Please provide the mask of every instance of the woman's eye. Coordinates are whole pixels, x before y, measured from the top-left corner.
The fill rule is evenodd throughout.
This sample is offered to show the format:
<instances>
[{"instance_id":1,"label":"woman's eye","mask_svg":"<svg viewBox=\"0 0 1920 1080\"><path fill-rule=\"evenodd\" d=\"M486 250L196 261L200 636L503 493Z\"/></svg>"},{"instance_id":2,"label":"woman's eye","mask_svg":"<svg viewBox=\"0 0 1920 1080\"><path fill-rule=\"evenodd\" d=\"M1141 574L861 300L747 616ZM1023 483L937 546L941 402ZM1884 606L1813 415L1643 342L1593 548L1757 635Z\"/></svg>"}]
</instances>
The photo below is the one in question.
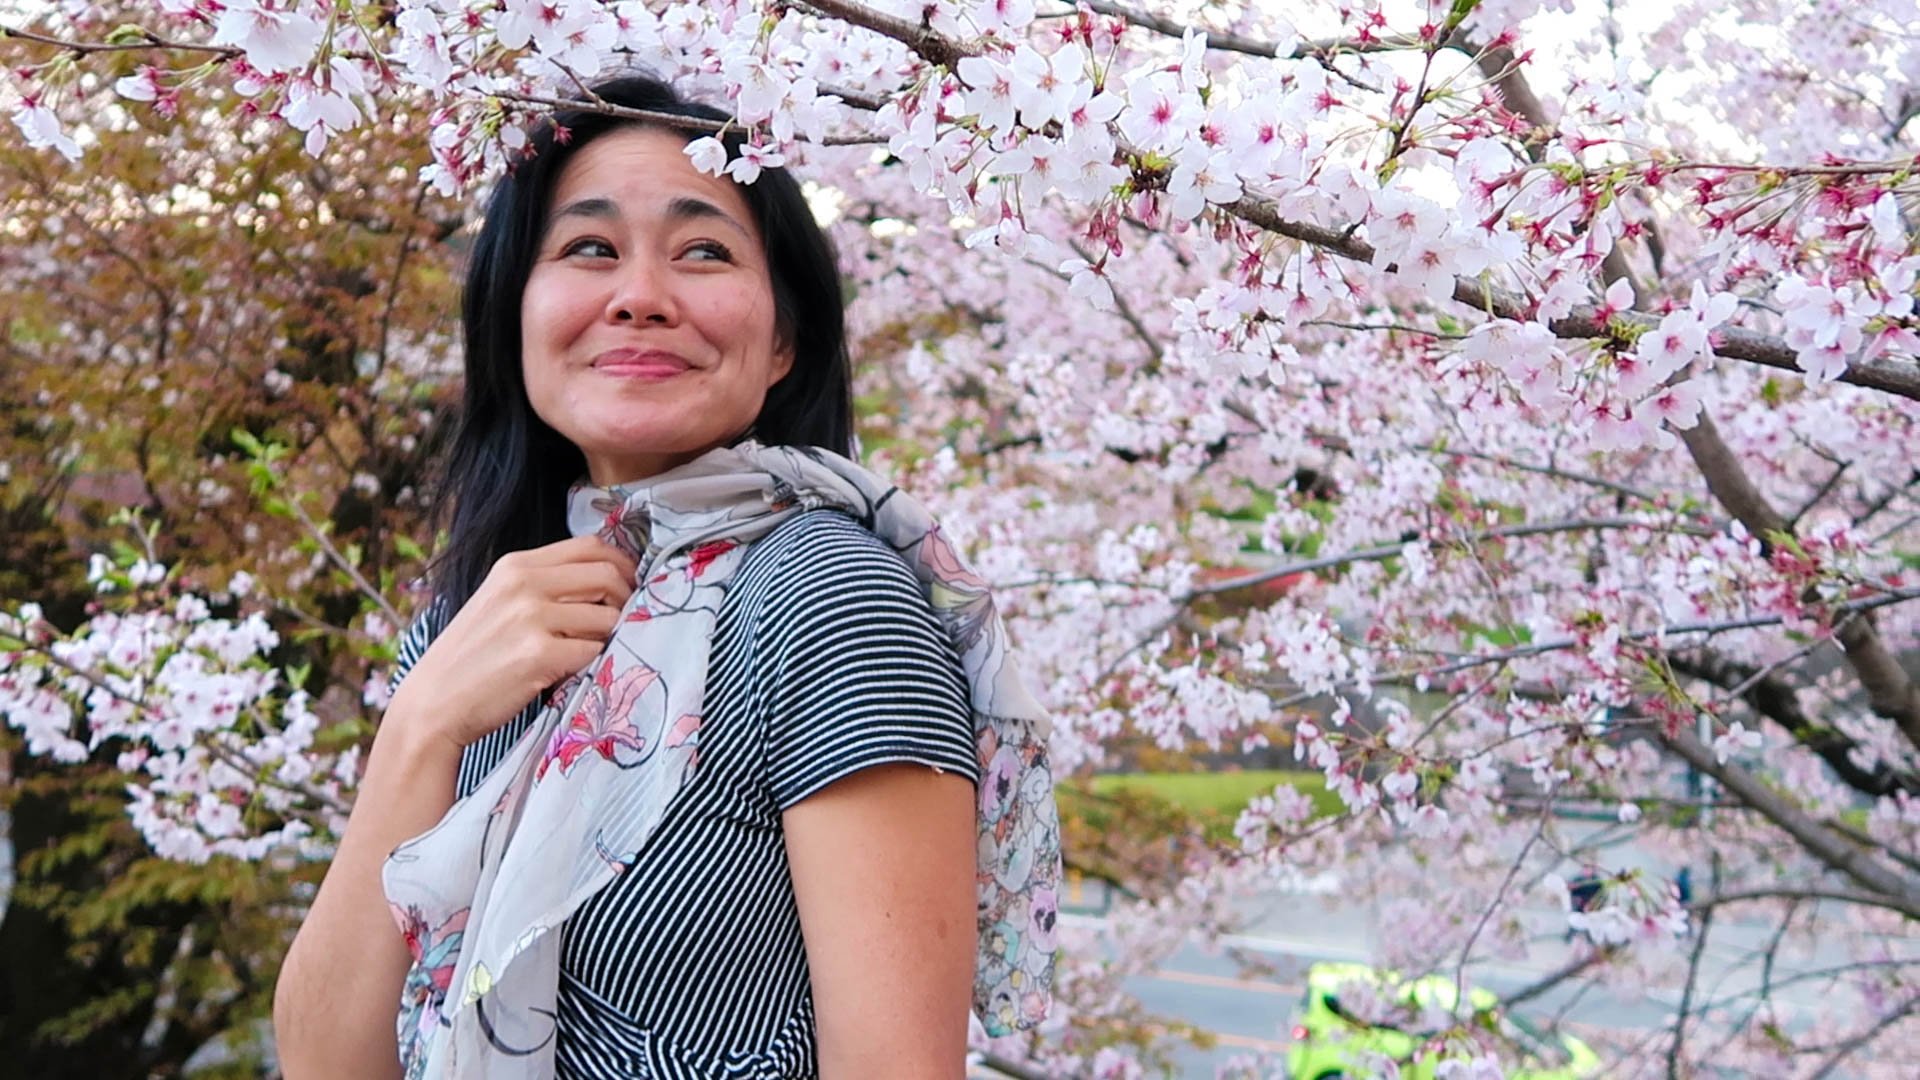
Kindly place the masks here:
<instances>
[{"instance_id":1,"label":"woman's eye","mask_svg":"<svg viewBox=\"0 0 1920 1080\"><path fill-rule=\"evenodd\" d=\"M614 257L616 253L610 244L602 240L591 238L582 238L571 242L563 248L562 254L566 256L582 254L600 257Z\"/></svg>"},{"instance_id":2,"label":"woman's eye","mask_svg":"<svg viewBox=\"0 0 1920 1080\"><path fill-rule=\"evenodd\" d=\"M699 261L717 261L728 262L732 261L731 252L726 246L716 241L700 241L690 246L685 253L687 257L692 257Z\"/></svg>"}]
</instances>

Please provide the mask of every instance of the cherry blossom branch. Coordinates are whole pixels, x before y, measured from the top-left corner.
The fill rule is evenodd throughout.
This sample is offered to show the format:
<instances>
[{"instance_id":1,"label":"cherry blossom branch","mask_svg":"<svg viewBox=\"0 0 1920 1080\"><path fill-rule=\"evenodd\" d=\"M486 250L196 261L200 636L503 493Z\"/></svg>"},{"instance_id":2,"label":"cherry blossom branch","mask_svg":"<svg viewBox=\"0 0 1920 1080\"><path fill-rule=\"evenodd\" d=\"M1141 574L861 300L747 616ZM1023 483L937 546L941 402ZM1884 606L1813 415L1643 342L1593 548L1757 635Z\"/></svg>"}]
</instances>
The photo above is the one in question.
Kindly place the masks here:
<instances>
[{"instance_id":1,"label":"cherry blossom branch","mask_svg":"<svg viewBox=\"0 0 1920 1080\"><path fill-rule=\"evenodd\" d=\"M1374 247L1343 230L1282 217L1272 202L1250 195L1219 206L1222 210L1263 229L1359 262L1372 262ZM1715 355L1795 372L1800 370L1797 352L1779 337L1739 327L1724 327L1716 331L1710 346ZM1622 332L1629 335L1657 326L1659 320L1641 312L1618 312L1605 319L1595 305L1578 305L1564 316L1548 321L1548 328L1556 337L1575 340L1612 339ZM1839 377L1839 381L1920 400L1920 362L1887 357L1853 362ZM1526 322L1532 318L1532 302L1522 295L1476 279L1455 277L1453 299L1495 317Z\"/></svg>"},{"instance_id":2,"label":"cherry blossom branch","mask_svg":"<svg viewBox=\"0 0 1920 1080\"><path fill-rule=\"evenodd\" d=\"M1840 1044L1828 1058L1809 1076L1808 1080L1820 1080L1832 1073L1839 1064L1883 1033L1894 1024L1920 1010L1920 995L1915 995L1898 1009L1884 1016L1873 1026Z\"/></svg>"},{"instance_id":3,"label":"cherry blossom branch","mask_svg":"<svg viewBox=\"0 0 1920 1080\"><path fill-rule=\"evenodd\" d=\"M1774 980L1768 985L1773 990L1825 978L1832 979L1857 972L1912 967L1920 964L1920 956L1867 960L1797 972ZM1704 1008L1719 1007L1754 995L1752 991L1737 991L1709 1002Z\"/></svg>"},{"instance_id":4,"label":"cherry blossom branch","mask_svg":"<svg viewBox=\"0 0 1920 1080\"><path fill-rule=\"evenodd\" d=\"M931 63L946 67L979 51L949 40L927 28L846 0L815 0L807 5L827 15L900 41ZM1373 245L1352 235L1351 229L1337 229L1282 217L1275 202L1255 196L1244 196L1230 203L1214 204L1224 211L1260 228L1355 261L1372 262ZM1796 372L1801 370L1796 350L1779 337L1743 328L1722 327L1709 345L1715 355ZM1552 334L1565 339L1608 339L1651 329L1659 320L1640 312L1616 312L1607 317L1594 305L1582 305L1547 324ZM1851 362L1838 378L1844 382L1920 400L1920 361L1878 357ZM1525 296L1473 278L1455 277L1453 299L1497 318L1524 321L1531 319L1532 304ZM1132 159L1140 155L1123 139L1116 140L1122 154Z\"/></svg>"},{"instance_id":5,"label":"cherry blossom branch","mask_svg":"<svg viewBox=\"0 0 1920 1080\"><path fill-rule=\"evenodd\" d=\"M1584 972L1609 954L1606 949L1596 949L1555 971L1501 998L1499 1007L1503 1011L1545 993L1567 980Z\"/></svg>"},{"instance_id":6,"label":"cherry blossom branch","mask_svg":"<svg viewBox=\"0 0 1920 1080\"><path fill-rule=\"evenodd\" d=\"M963 57L977 55L979 51L938 34L927 25L877 11L860 4L841 0L804 0L804 5L824 15L876 32L906 45L929 62L944 67L950 67Z\"/></svg>"},{"instance_id":7,"label":"cherry blossom branch","mask_svg":"<svg viewBox=\"0 0 1920 1080\"><path fill-rule=\"evenodd\" d=\"M1895 721L1912 746L1920 747L1920 689L1882 642L1871 620L1864 617L1835 628L1847 662L1865 689L1874 711ZM1766 538L1792 529L1792 523L1781 517L1750 480L1709 416L1701 415L1696 424L1679 434L1717 500L1755 536ZM1716 354L1793 369L1799 365L1784 342L1743 330L1731 329L1720 332L1720 342L1712 346ZM1880 388L1920 399L1920 362L1910 362L1893 371L1899 378ZM1525 97L1514 105L1536 125L1547 124L1545 109L1522 81ZM1628 277L1625 261L1617 247L1608 254L1604 269L1609 282ZM1631 311L1615 318L1629 317L1652 325L1651 316ZM1853 381L1857 364L1850 364L1841 381ZM1568 336L1557 321L1551 327L1556 334ZM1738 355L1729 348L1750 349L1750 355ZM1587 322L1604 323L1588 311ZM1492 300L1492 286L1485 286L1489 304ZM1892 363L1886 358L1878 358L1872 364ZM1636 306L1643 301L1636 289ZM1567 318L1580 317L1580 308ZM1461 280L1456 278L1456 299Z\"/></svg>"},{"instance_id":8,"label":"cherry blossom branch","mask_svg":"<svg viewBox=\"0 0 1920 1080\"><path fill-rule=\"evenodd\" d=\"M1920 873L1920 859L1894 847L1888 842L1872 836L1854 827L1839 817L1828 817L1824 822L1832 829L1862 845L1878 848L1889 858L1909 870Z\"/></svg>"},{"instance_id":9,"label":"cherry blossom branch","mask_svg":"<svg viewBox=\"0 0 1920 1080\"><path fill-rule=\"evenodd\" d=\"M1340 328L1358 331L1387 331L1402 332L1440 340L1465 340L1468 335L1452 333L1395 323L1355 323L1324 319L1303 320L1299 325L1306 326L1322 326Z\"/></svg>"},{"instance_id":10,"label":"cherry blossom branch","mask_svg":"<svg viewBox=\"0 0 1920 1080\"><path fill-rule=\"evenodd\" d=\"M1121 19L1132 25L1174 38L1183 38L1189 30L1201 30L1166 17L1152 14L1106 0L1077 0L1080 4L1097 13ZM1204 33L1207 48L1269 58L1282 56L1276 43L1210 30ZM1303 58L1313 46L1304 46L1290 54L1292 58ZM1330 48L1339 43L1328 43Z\"/></svg>"},{"instance_id":11,"label":"cherry blossom branch","mask_svg":"<svg viewBox=\"0 0 1920 1080\"><path fill-rule=\"evenodd\" d=\"M1670 531L1699 536L1717 536L1718 530L1682 524L1665 524L1636 518L1617 517L1613 518L1583 518L1505 526L1456 537L1436 537L1431 541L1438 545L1471 545L1491 540L1582 531L1620 530L1642 528L1654 531ZM1296 574L1305 573L1356 562L1385 560L1403 555L1408 542L1400 542L1298 562L1196 588L1180 599L1185 602L1198 597L1217 594L1258 585Z\"/></svg>"},{"instance_id":12,"label":"cherry blossom branch","mask_svg":"<svg viewBox=\"0 0 1920 1080\"><path fill-rule=\"evenodd\" d=\"M1883 908L1912 915L1906 908L1890 904L1886 898L1878 893L1813 885L1800 886L1761 887L1726 891L1688 903L1688 909L1703 911L1723 905L1761 900L1787 900L1791 901L1824 900Z\"/></svg>"},{"instance_id":13,"label":"cherry blossom branch","mask_svg":"<svg viewBox=\"0 0 1920 1080\"><path fill-rule=\"evenodd\" d=\"M1883 896L1885 905L1920 920L1920 884L1892 869L1821 824L1745 769L1723 763L1715 752L1687 730L1661 731L1660 741L1698 771L1709 776L1795 839L1806 851L1871 892Z\"/></svg>"},{"instance_id":14,"label":"cherry blossom branch","mask_svg":"<svg viewBox=\"0 0 1920 1080\"><path fill-rule=\"evenodd\" d=\"M1455 1017L1459 1017L1459 1007L1468 1002L1465 970L1474 945L1493 915L1500 907L1508 890L1519 873L1534 845L1542 839L1551 812L1548 806L1539 815L1534 830L1508 867L1490 902L1483 908L1475 925L1464 943L1454 975Z\"/></svg>"},{"instance_id":15,"label":"cherry blossom branch","mask_svg":"<svg viewBox=\"0 0 1920 1080\"><path fill-rule=\"evenodd\" d=\"M1449 455L1476 458L1499 466L1599 487L1649 503L1659 503L1659 497L1645 490L1598 476L1574 472L1552 466L1545 466L1479 451L1432 444L1421 444L1411 448L1444 456Z\"/></svg>"},{"instance_id":16,"label":"cherry blossom branch","mask_svg":"<svg viewBox=\"0 0 1920 1080\"><path fill-rule=\"evenodd\" d=\"M1873 711L1895 723L1912 746L1920 747L1920 690L1885 644L1871 620L1862 618L1835 624L1834 632L1848 664L1866 692ZM1765 538L1788 532L1786 520L1771 505L1752 482L1709 418L1702 415L1695 426L1678 433L1706 479L1710 492L1755 536Z\"/></svg>"},{"instance_id":17,"label":"cherry blossom branch","mask_svg":"<svg viewBox=\"0 0 1920 1080\"><path fill-rule=\"evenodd\" d=\"M1850 527L1858 528L1883 511L1897 499L1911 491L1916 485L1920 485L1920 468L1915 468L1904 482L1891 485L1885 493L1854 516L1850 522Z\"/></svg>"},{"instance_id":18,"label":"cherry blossom branch","mask_svg":"<svg viewBox=\"0 0 1920 1080\"><path fill-rule=\"evenodd\" d=\"M1459 41L1457 37L1451 44L1473 55L1474 61L1484 75L1491 80L1506 107L1515 114L1525 118L1538 130L1552 131L1554 126L1526 77L1520 60L1506 43L1497 43L1488 48L1476 50ZM1530 160L1541 161L1545 154L1544 142L1529 137L1523 144Z\"/></svg>"},{"instance_id":19,"label":"cherry blossom branch","mask_svg":"<svg viewBox=\"0 0 1920 1080\"><path fill-rule=\"evenodd\" d=\"M1582 638L1568 637L1517 647L1490 654L1477 654L1435 667L1415 668L1336 682L1326 689L1296 693L1273 703L1274 710L1283 709L1359 685L1364 681L1373 685L1408 685L1423 678L1431 679L1490 664L1507 662L1580 647L1587 643ZM1711 635L1733 631L1781 625L1788 616L1774 615L1680 624L1621 634L1619 641L1643 641L1682 635L1700 634ZM1836 612L1867 611L1920 597L1920 587L1912 587L1837 606Z\"/></svg>"},{"instance_id":20,"label":"cherry blossom branch","mask_svg":"<svg viewBox=\"0 0 1920 1080\"><path fill-rule=\"evenodd\" d=\"M620 106L597 98L559 98L496 89L490 96L504 100L575 112L589 112L663 126L679 130L697 131L719 134L742 129L739 124L731 120L714 120L702 117ZM795 140L827 146L878 145L888 141L886 136L874 134L846 134L826 135L816 141L796 133Z\"/></svg>"},{"instance_id":21,"label":"cherry blossom branch","mask_svg":"<svg viewBox=\"0 0 1920 1080\"><path fill-rule=\"evenodd\" d=\"M1189 30L1203 33L1207 48L1267 58L1308 59L1327 58L1340 53L1370 53L1419 50L1431 47L1433 42L1415 35L1397 33L1376 35L1365 38L1331 38L1302 41L1297 47L1283 54L1275 42L1204 29L1106 0L1077 0L1084 6L1098 13L1121 19L1132 25L1174 38L1183 38ZM1442 46L1455 46L1456 35L1447 39Z\"/></svg>"},{"instance_id":22,"label":"cherry blossom branch","mask_svg":"<svg viewBox=\"0 0 1920 1080\"><path fill-rule=\"evenodd\" d=\"M373 586L364 576L335 546L301 504L301 498L297 492L283 501L332 562L347 575L360 592L375 603L393 626L404 627L407 622L380 591Z\"/></svg>"},{"instance_id":23,"label":"cherry blossom branch","mask_svg":"<svg viewBox=\"0 0 1920 1080\"><path fill-rule=\"evenodd\" d=\"M346 814L351 807L332 795L303 781L291 784L280 781L259 773L255 764L235 755L212 738L213 732L197 732L192 741L244 775L252 775L255 783L309 798L340 814ZM143 698L130 696L111 685L102 675L81 667L26 639L14 639L10 633L7 637L25 646L20 651L39 657L45 662L62 670L145 714L152 715L155 711Z\"/></svg>"},{"instance_id":24,"label":"cherry blossom branch","mask_svg":"<svg viewBox=\"0 0 1920 1080\"><path fill-rule=\"evenodd\" d=\"M1785 531L1792 532L1803 518L1831 493L1854 462L1844 461L1839 463L1823 484L1787 519Z\"/></svg>"},{"instance_id":25,"label":"cherry blossom branch","mask_svg":"<svg viewBox=\"0 0 1920 1080\"><path fill-rule=\"evenodd\" d=\"M1714 684L1745 703L1752 711L1777 723L1798 742L1826 762L1844 784L1875 798L1901 790L1920 796L1920 775L1892 768L1884 762L1871 771L1857 764L1852 757L1859 744L1851 737L1806 715L1799 705L1795 688L1772 670L1739 663L1703 647L1691 653L1669 652L1665 661L1678 673Z\"/></svg>"},{"instance_id":26,"label":"cherry blossom branch","mask_svg":"<svg viewBox=\"0 0 1920 1080\"><path fill-rule=\"evenodd\" d=\"M1697 984L1700 961L1714 920L1715 908L1710 907L1703 910L1698 927L1695 931L1688 963L1688 971L1673 1026L1673 1034L1666 1058L1668 1080L1681 1080L1680 1056L1683 1048L1686 1025Z\"/></svg>"},{"instance_id":27,"label":"cherry blossom branch","mask_svg":"<svg viewBox=\"0 0 1920 1080\"><path fill-rule=\"evenodd\" d=\"M163 39L149 30L137 29L139 40L116 42L86 42L61 39L0 24L0 39L13 38L54 46L81 55L113 52L151 50L179 51L210 54L220 61L237 59L244 55L240 48L233 46L219 46Z\"/></svg>"}]
</instances>

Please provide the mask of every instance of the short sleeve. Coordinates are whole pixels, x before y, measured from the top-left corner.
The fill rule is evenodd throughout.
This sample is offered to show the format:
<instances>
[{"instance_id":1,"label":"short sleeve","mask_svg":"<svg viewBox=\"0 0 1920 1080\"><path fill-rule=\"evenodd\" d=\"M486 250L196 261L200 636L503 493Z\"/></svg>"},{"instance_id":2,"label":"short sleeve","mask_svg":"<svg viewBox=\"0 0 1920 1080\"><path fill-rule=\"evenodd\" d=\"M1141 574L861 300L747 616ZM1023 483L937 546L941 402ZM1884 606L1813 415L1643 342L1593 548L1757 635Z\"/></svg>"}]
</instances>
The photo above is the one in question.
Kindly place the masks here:
<instances>
[{"instance_id":1,"label":"short sleeve","mask_svg":"<svg viewBox=\"0 0 1920 1080\"><path fill-rule=\"evenodd\" d=\"M413 620L399 641L394 669L389 681L388 688L390 694L398 688L441 629L440 606L437 601L430 601Z\"/></svg>"},{"instance_id":2,"label":"short sleeve","mask_svg":"<svg viewBox=\"0 0 1920 1080\"><path fill-rule=\"evenodd\" d=\"M769 681L766 698L768 779L775 802L782 811L859 770L886 763L911 762L979 780L967 684L949 635L937 620L922 589L901 558L860 525L835 513L816 513L796 535L787 536L758 620L761 667Z\"/></svg>"}]
</instances>

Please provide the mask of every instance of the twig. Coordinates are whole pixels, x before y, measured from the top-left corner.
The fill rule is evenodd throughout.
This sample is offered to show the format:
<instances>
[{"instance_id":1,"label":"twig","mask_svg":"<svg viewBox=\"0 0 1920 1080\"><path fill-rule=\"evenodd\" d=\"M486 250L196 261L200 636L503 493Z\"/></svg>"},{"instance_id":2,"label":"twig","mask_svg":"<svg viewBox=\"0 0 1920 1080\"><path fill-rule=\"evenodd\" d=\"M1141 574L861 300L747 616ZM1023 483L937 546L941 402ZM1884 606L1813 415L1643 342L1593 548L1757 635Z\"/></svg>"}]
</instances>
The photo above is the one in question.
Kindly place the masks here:
<instances>
[{"instance_id":1,"label":"twig","mask_svg":"<svg viewBox=\"0 0 1920 1080\"><path fill-rule=\"evenodd\" d=\"M1653 531L1667 530L1702 536L1716 535L1715 530L1685 525L1667 525L1635 518L1584 518L1504 526L1458 537L1438 537L1433 542L1438 545L1470 545L1492 540L1580 531L1618 530L1644 528ZM1404 555L1407 541L1294 563L1193 589L1183 600L1242 589L1293 575L1361 561L1379 561Z\"/></svg>"},{"instance_id":2,"label":"twig","mask_svg":"<svg viewBox=\"0 0 1920 1080\"><path fill-rule=\"evenodd\" d=\"M1745 802L1793 838L1808 853L1884 900L1881 904L1920 920L1920 886L1810 817L1787 798L1745 769L1722 763L1710 748L1685 729L1662 732L1659 739L1680 758L1719 783L1731 794Z\"/></svg>"},{"instance_id":3,"label":"twig","mask_svg":"<svg viewBox=\"0 0 1920 1080\"><path fill-rule=\"evenodd\" d=\"M1474 450L1427 444L1420 444L1411 449L1443 455L1453 455L1474 458L1504 467L1595 486L1650 503L1659 503L1659 497L1649 491L1600 477L1571 471L1548 465L1540 465Z\"/></svg>"},{"instance_id":4,"label":"twig","mask_svg":"<svg viewBox=\"0 0 1920 1080\"><path fill-rule=\"evenodd\" d=\"M1595 949L1584 956L1502 998L1499 1005L1502 1011L1545 993L1561 983L1583 972L1609 954L1605 949Z\"/></svg>"},{"instance_id":5,"label":"twig","mask_svg":"<svg viewBox=\"0 0 1920 1080\"><path fill-rule=\"evenodd\" d=\"M1348 329L1358 331L1397 331L1442 340L1465 340L1468 335L1440 331L1395 323L1354 323L1323 319L1303 320L1299 325L1306 326L1323 326Z\"/></svg>"},{"instance_id":6,"label":"twig","mask_svg":"<svg viewBox=\"0 0 1920 1080\"><path fill-rule=\"evenodd\" d=\"M1900 1008L1881 1018L1875 1025L1843 1043L1809 1076L1808 1080L1823 1080L1844 1060L1876 1038L1895 1023L1920 1010L1920 995L1913 996Z\"/></svg>"},{"instance_id":7,"label":"twig","mask_svg":"<svg viewBox=\"0 0 1920 1080\"><path fill-rule=\"evenodd\" d=\"M167 40L147 30L141 30L142 40L122 43L86 42L65 40L0 24L0 39L15 38L53 46L82 55L97 53L150 50L182 51L210 54L223 61L239 58L244 54L240 48Z\"/></svg>"},{"instance_id":8,"label":"twig","mask_svg":"<svg viewBox=\"0 0 1920 1080\"><path fill-rule=\"evenodd\" d=\"M1857 528L1884 510L1897 498L1908 492L1916 485L1920 485L1920 468L1915 468L1905 482L1891 486L1884 494L1853 517L1850 523L1850 528Z\"/></svg>"},{"instance_id":9,"label":"twig","mask_svg":"<svg viewBox=\"0 0 1920 1080\"><path fill-rule=\"evenodd\" d=\"M741 129L739 125L730 120L719 120L623 106L600 100L558 98L496 89L489 96L504 100L578 112L590 112L648 123L680 130L698 131L719 134ZM888 136L876 134L856 134L852 135L827 135L816 141L796 134L795 140L826 146L874 145L888 142Z\"/></svg>"},{"instance_id":10,"label":"twig","mask_svg":"<svg viewBox=\"0 0 1920 1080\"><path fill-rule=\"evenodd\" d=\"M1912 871L1920 874L1920 859L1868 834L1858 829L1838 817L1824 819L1827 826L1858 843L1880 849L1891 859Z\"/></svg>"},{"instance_id":11,"label":"twig","mask_svg":"<svg viewBox=\"0 0 1920 1080\"><path fill-rule=\"evenodd\" d=\"M1668 1080L1681 1080L1680 1062L1687 1020L1696 987L1700 961L1712 923L1715 909L1710 907L1703 912L1689 958L1688 974L1674 1023L1673 1036L1666 1058Z\"/></svg>"},{"instance_id":12,"label":"twig","mask_svg":"<svg viewBox=\"0 0 1920 1080\"><path fill-rule=\"evenodd\" d=\"M1815 493L1797 510L1787 519L1786 531L1793 531L1804 516L1822 501L1832 490L1850 467L1852 462L1846 461L1841 463Z\"/></svg>"},{"instance_id":13,"label":"twig","mask_svg":"<svg viewBox=\"0 0 1920 1080\"><path fill-rule=\"evenodd\" d=\"M1470 959L1473 946L1496 910L1498 910L1507 890L1517 876L1533 846L1542 838L1551 810L1544 810L1539 816L1534 830L1508 868L1492 899L1481 912L1478 920L1464 943L1454 977L1455 989L1454 1017L1459 1019L1461 1006L1468 1002L1465 980L1465 969Z\"/></svg>"},{"instance_id":14,"label":"twig","mask_svg":"<svg viewBox=\"0 0 1920 1080\"><path fill-rule=\"evenodd\" d=\"M1385 674L1373 673L1364 680L1374 685L1405 685L1423 677L1431 679L1491 663L1498 663L1578 647L1583 639L1568 637L1514 648L1495 653L1469 656L1438 667L1413 669ZM1621 634L1620 641L1641 641L1669 636L1699 634L1712 635L1731 631L1778 625L1787 620L1785 616L1758 616L1736 619L1687 623ZM1843 605L1837 611L1870 610L1920 597L1920 586ZM1300 693L1274 702L1274 709L1285 708L1360 684L1361 679L1347 679L1324 690Z\"/></svg>"},{"instance_id":15,"label":"twig","mask_svg":"<svg viewBox=\"0 0 1920 1080\"><path fill-rule=\"evenodd\" d=\"M1894 722L1910 745L1920 749L1920 689L1879 635L1871 619L1863 618L1835 625L1833 635L1843 649L1845 660L1863 689L1874 712ZM1754 537L1767 538L1786 531L1786 522L1755 485L1710 418L1703 414L1693 427L1678 433L1714 496Z\"/></svg>"},{"instance_id":16,"label":"twig","mask_svg":"<svg viewBox=\"0 0 1920 1080\"><path fill-rule=\"evenodd\" d=\"M362 594L377 604L392 626L403 627L408 623L392 605L333 544L302 506L300 496L296 493L285 501L331 561L348 576Z\"/></svg>"},{"instance_id":17,"label":"twig","mask_svg":"<svg viewBox=\"0 0 1920 1080\"><path fill-rule=\"evenodd\" d=\"M1082 5L1098 13L1122 19L1131 24L1171 37L1180 38L1191 28L1172 19L1144 12L1106 0L1079 0ZM1213 31L1205 31L1206 46L1211 49L1269 58L1281 56L1276 43ZM1303 58L1304 50L1291 53L1292 58Z\"/></svg>"},{"instance_id":18,"label":"twig","mask_svg":"<svg viewBox=\"0 0 1920 1080\"><path fill-rule=\"evenodd\" d=\"M1158 338L1147 326L1129 303L1121 290L1112 289L1110 284L1109 291L1113 298L1116 312L1128 325L1139 340L1148 348L1149 362L1157 362L1163 350ZM1079 258L1090 265L1094 262L1091 253L1077 241L1069 240L1069 245ZM1056 272L1062 279L1067 276Z\"/></svg>"},{"instance_id":19,"label":"twig","mask_svg":"<svg viewBox=\"0 0 1920 1080\"><path fill-rule=\"evenodd\" d=\"M1810 900L1825 900L1885 908L1905 912L1904 908L1888 904L1886 898L1876 893L1812 885L1806 886L1761 887L1726 891L1688 903L1688 909L1704 912L1724 905L1761 900L1783 899L1795 903Z\"/></svg>"}]
</instances>

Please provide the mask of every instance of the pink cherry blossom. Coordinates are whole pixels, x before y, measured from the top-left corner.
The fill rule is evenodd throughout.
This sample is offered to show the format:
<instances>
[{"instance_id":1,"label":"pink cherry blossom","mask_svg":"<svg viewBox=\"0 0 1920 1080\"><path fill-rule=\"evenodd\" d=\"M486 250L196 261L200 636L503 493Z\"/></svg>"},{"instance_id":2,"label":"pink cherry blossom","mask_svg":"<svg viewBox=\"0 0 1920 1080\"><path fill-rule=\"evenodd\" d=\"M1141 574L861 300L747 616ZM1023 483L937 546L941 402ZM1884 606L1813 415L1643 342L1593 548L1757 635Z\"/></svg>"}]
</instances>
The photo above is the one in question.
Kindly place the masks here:
<instances>
[{"instance_id":1,"label":"pink cherry blossom","mask_svg":"<svg viewBox=\"0 0 1920 1080\"><path fill-rule=\"evenodd\" d=\"M324 33L323 22L294 2L271 6L271 0L233 0L224 6L211 39L212 44L236 46L244 50L249 64L260 72L268 75L299 70L311 61Z\"/></svg>"}]
</instances>

